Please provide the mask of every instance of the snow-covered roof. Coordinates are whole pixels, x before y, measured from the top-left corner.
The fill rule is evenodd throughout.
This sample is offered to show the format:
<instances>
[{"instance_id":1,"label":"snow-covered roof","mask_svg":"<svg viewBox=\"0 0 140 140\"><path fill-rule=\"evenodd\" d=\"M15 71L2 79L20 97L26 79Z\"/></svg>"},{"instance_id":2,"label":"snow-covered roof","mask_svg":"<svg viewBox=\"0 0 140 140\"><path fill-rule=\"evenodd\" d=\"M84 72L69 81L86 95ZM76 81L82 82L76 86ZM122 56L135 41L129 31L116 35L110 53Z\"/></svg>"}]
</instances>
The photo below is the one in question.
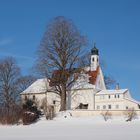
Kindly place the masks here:
<instances>
[{"instance_id":1,"label":"snow-covered roof","mask_svg":"<svg viewBox=\"0 0 140 140\"><path fill-rule=\"evenodd\" d=\"M94 89L95 87L96 86L87 82L85 82L81 81L83 82L78 82L74 83L74 84L71 88L72 90L85 89Z\"/></svg>"},{"instance_id":2,"label":"snow-covered roof","mask_svg":"<svg viewBox=\"0 0 140 140\"><path fill-rule=\"evenodd\" d=\"M72 90L83 89L92 89L90 88L94 89L95 87L95 85L91 84L89 80L89 75L88 74L84 74L84 73L80 75L76 81L72 84L71 88Z\"/></svg>"},{"instance_id":3,"label":"snow-covered roof","mask_svg":"<svg viewBox=\"0 0 140 140\"><path fill-rule=\"evenodd\" d=\"M136 99L130 98L125 98L126 100L136 103L140 105L140 102L135 100Z\"/></svg>"},{"instance_id":4,"label":"snow-covered roof","mask_svg":"<svg viewBox=\"0 0 140 140\"><path fill-rule=\"evenodd\" d=\"M31 85L20 94L24 94L37 93L42 93L46 92L46 91L51 89L51 87L49 85L48 79L46 78L42 79L39 79L37 80Z\"/></svg>"},{"instance_id":5,"label":"snow-covered roof","mask_svg":"<svg viewBox=\"0 0 140 140\"><path fill-rule=\"evenodd\" d=\"M127 91L129 90L127 89L118 89L116 90L102 90L97 93L97 95L103 95L116 94L122 94L126 92Z\"/></svg>"}]
</instances>

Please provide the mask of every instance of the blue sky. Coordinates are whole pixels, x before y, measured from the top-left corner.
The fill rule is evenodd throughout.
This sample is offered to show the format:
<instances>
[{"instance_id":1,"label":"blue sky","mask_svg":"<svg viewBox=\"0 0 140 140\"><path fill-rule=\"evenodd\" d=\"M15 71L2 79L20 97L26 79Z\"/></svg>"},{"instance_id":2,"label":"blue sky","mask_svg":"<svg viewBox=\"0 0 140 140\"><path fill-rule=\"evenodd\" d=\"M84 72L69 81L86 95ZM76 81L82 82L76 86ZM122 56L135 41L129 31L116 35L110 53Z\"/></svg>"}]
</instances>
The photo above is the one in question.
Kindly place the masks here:
<instances>
[{"instance_id":1,"label":"blue sky","mask_svg":"<svg viewBox=\"0 0 140 140\"><path fill-rule=\"evenodd\" d=\"M121 88L129 88L134 98L140 100L140 62L140 12L140 0L0 0L0 58L7 56L14 56L17 60L24 74L33 73L30 69L35 62L37 48L39 44L48 23L53 17L60 16L64 16L69 19L71 19L81 32L83 34L87 36L89 43L86 49L90 51L93 46L94 39L96 41L97 47L100 51L100 58L104 63L104 73L110 75L120 84Z\"/></svg>"}]
</instances>

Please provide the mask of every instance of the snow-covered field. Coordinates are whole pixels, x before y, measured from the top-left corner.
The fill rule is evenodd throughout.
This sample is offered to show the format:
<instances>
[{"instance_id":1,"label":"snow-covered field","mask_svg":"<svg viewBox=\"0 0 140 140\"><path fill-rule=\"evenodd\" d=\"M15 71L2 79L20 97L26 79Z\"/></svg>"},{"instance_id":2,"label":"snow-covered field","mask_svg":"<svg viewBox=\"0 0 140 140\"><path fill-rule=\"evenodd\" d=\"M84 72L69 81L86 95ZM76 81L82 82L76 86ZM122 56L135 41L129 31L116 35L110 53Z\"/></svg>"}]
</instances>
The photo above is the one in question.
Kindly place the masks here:
<instances>
[{"instance_id":1,"label":"snow-covered field","mask_svg":"<svg viewBox=\"0 0 140 140\"><path fill-rule=\"evenodd\" d=\"M26 126L22 125L8 126L0 126L0 140L139 140L140 138L140 119L133 120L132 122L127 122L122 118L117 118L109 120L106 122L101 118L100 117L96 118L93 117L89 118L66 118L58 117L57 119L50 121L46 121L44 117L41 120L34 124Z\"/></svg>"}]
</instances>

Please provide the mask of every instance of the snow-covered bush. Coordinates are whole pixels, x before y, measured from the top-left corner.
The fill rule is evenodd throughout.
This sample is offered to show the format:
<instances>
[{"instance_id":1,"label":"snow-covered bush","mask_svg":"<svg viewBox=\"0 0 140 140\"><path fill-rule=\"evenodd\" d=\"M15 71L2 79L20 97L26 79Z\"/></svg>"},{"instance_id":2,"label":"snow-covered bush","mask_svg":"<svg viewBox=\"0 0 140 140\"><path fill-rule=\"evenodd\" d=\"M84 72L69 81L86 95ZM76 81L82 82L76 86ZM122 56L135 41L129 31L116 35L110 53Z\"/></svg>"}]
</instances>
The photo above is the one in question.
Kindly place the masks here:
<instances>
[{"instance_id":1,"label":"snow-covered bush","mask_svg":"<svg viewBox=\"0 0 140 140\"><path fill-rule=\"evenodd\" d=\"M38 108L35 103L35 101L33 101L29 99L29 100L26 101L24 105L23 103L23 107L22 120L23 124L29 124L37 121L38 117L39 118L41 114L41 112Z\"/></svg>"},{"instance_id":2,"label":"snow-covered bush","mask_svg":"<svg viewBox=\"0 0 140 140\"><path fill-rule=\"evenodd\" d=\"M26 125L30 124L34 122L36 122L37 118L38 118L37 114L34 113L29 111L25 111L24 113L23 111L22 120L23 124Z\"/></svg>"}]
</instances>

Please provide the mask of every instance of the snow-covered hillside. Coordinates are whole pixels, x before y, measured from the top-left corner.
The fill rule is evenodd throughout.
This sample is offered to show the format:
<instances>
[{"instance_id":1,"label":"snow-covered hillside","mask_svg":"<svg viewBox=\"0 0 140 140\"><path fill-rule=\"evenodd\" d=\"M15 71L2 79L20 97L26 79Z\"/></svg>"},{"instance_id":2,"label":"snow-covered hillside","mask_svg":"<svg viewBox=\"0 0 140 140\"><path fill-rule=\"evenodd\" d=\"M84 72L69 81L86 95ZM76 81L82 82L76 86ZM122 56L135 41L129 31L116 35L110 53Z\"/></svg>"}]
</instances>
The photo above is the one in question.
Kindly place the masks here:
<instances>
[{"instance_id":1,"label":"snow-covered hillside","mask_svg":"<svg viewBox=\"0 0 140 140\"><path fill-rule=\"evenodd\" d=\"M57 119L50 121L46 121L44 117L41 120L34 124L26 126L21 125L9 126L0 126L0 140L139 140L140 136L140 120L138 119L134 120L131 122L127 122L126 123L124 119L115 119L109 120L106 122L101 118L71 118L73 117L66 118L58 117Z\"/></svg>"}]
</instances>

